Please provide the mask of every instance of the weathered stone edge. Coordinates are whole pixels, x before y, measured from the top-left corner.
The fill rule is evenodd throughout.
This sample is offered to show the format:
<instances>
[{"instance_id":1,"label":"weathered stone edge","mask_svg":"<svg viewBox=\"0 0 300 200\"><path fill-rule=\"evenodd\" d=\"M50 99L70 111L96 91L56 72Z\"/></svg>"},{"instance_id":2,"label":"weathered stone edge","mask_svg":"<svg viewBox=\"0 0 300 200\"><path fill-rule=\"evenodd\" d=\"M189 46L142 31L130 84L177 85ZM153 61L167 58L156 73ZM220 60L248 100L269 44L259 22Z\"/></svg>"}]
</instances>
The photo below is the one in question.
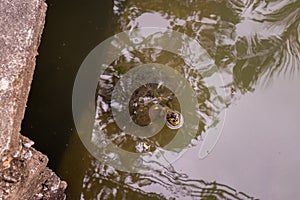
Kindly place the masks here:
<instances>
[{"instance_id":1,"label":"weathered stone edge","mask_svg":"<svg viewBox=\"0 0 300 200\"><path fill-rule=\"evenodd\" d=\"M11 79L10 86L13 90L5 94L9 95L3 97L7 104L9 99L13 104L12 111L4 110L2 108L1 112L10 112L11 116L5 116L8 118L13 118L8 120L4 118L4 123L11 120L12 124L8 124L9 128L0 133L7 137L6 141L8 145L4 144L4 148L0 152L0 200L5 199L13 200L24 199L31 199L35 200L40 199L65 199L64 191L67 186L66 182L62 181L48 168L46 166L48 162L48 158L44 155L31 147L33 143L27 138L20 135L21 123L24 116L30 88L33 77L38 47L39 46L44 25L47 6L44 0L32 2L39 6L33 10L34 16L33 20L35 21L33 29L32 37L28 46L23 46L19 48L26 48L21 52L25 52L23 55L26 62L16 63L24 67L17 67L18 71L14 70ZM9 52L9 56L13 56L13 52ZM15 17L22 17L22 14ZM5 67L5 63L0 64ZM8 35L8 37L14 37L14 35L12 36ZM21 9L17 7L16 9ZM7 72L2 70L2 72Z\"/></svg>"}]
</instances>

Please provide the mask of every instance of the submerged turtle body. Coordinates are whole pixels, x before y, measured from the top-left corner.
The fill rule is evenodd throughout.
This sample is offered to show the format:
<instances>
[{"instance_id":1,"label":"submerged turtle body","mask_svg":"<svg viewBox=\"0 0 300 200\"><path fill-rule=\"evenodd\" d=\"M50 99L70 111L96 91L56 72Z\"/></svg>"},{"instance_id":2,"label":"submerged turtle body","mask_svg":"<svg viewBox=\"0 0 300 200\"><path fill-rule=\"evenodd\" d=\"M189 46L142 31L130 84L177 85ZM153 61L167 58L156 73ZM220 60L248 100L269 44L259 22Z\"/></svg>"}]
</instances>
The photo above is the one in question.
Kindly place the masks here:
<instances>
[{"instance_id":1,"label":"submerged turtle body","mask_svg":"<svg viewBox=\"0 0 300 200\"><path fill-rule=\"evenodd\" d=\"M158 105L160 105L166 113L166 124L168 128L172 129L176 129L180 128L183 124L183 117L181 113L175 110L180 109L178 105L179 103L173 92L167 88L166 88L155 83L149 83L144 85L139 88L134 92L130 101L130 112L132 116L133 121L137 124L141 126L145 126L150 125L151 121L149 113L149 109L153 106L155 106L154 109L159 109ZM155 120L155 115L154 118Z\"/></svg>"}]
</instances>

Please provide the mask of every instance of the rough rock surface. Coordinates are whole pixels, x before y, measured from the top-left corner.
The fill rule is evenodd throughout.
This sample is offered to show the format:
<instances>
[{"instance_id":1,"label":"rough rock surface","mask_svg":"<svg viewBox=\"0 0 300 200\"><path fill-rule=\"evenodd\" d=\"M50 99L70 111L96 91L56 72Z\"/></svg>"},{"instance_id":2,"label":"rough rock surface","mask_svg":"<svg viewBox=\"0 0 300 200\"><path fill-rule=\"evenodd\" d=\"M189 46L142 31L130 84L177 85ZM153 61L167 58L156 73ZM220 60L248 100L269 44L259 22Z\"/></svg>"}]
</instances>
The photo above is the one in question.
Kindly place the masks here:
<instances>
[{"instance_id":1,"label":"rough rock surface","mask_svg":"<svg viewBox=\"0 0 300 200\"><path fill-rule=\"evenodd\" d=\"M25 200L52 199L54 200L65 199L64 191L67 186L66 182L60 180L50 169L46 167L48 160L46 156L32 148L31 145L34 143L27 138L22 136L21 135L20 140L21 145L17 155L11 156L4 156L2 159L0 169L0 199L18 200L19 199Z\"/></svg>"},{"instance_id":2,"label":"rough rock surface","mask_svg":"<svg viewBox=\"0 0 300 200\"><path fill-rule=\"evenodd\" d=\"M0 103L0 200L5 199L64 199L63 193L66 187L66 183L60 180L51 170L46 167L48 160L46 156L35 150L31 147L32 142L19 134L32 79L35 65L35 60L45 20L46 4L43 0L0 0Z\"/></svg>"}]
</instances>

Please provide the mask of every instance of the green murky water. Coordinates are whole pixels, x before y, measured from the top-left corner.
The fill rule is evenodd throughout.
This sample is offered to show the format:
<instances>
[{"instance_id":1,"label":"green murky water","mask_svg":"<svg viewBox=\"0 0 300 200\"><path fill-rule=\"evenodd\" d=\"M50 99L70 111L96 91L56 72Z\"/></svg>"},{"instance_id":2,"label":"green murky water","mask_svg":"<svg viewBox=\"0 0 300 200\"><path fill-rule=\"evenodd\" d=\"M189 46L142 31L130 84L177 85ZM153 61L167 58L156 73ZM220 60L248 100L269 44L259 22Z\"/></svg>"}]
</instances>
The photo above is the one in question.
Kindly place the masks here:
<instances>
[{"instance_id":1,"label":"green murky water","mask_svg":"<svg viewBox=\"0 0 300 200\"><path fill-rule=\"evenodd\" d=\"M299 69L300 63L300 1L164 1L92 1L88 2L48 1L49 6L45 28L37 62L37 66L26 113L21 132L35 141L35 147L49 156L51 168L69 183L67 191L68 199L236 199L297 199L300 194L298 189L299 175L298 171L300 164L299 147L300 79ZM202 76L190 69L187 63L179 57L166 51L151 49L127 52L111 65L113 70L106 71L107 76L111 75L112 82L100 84L95 94L96 98L100 104L96 104L97 111L106 110L110 102L111 90L108 85L117 81L119 75L128 71L130 67L144 63L155 62L167 65L181 72L192 83L197 91L200 114L199 132L183 155L169 166L160 166L141 173L120 172L111 166L105 165L90 155L81 142L75 128L72 115L72 90L77 71L88 53L98 44L114 34L138 27L158 27L171 29L185 34L197 40L213 60L224 80L224 86L227 96L222 99L205 85ZM198 159L199 145L203 139L202 135L211 130L209 124L220 123L215 117L225 109L227 113L221 137L213 151L204 159ZM165 127L160 134L150 140L152 151L161 148L177 133ZM109 136L121 134L110 120L111 114L103 113L97 117L99 127L105 127ZM133 151L140 141L127 137L113 141L128 151ZM168 106L181 111L177 101L168 90L157 92L161 98L166 98ZM132 116L137 124L149 124L149 119L142 111ZM153 98L154 94L142 90L136 94Z\"/></svg>"}]
</instances>

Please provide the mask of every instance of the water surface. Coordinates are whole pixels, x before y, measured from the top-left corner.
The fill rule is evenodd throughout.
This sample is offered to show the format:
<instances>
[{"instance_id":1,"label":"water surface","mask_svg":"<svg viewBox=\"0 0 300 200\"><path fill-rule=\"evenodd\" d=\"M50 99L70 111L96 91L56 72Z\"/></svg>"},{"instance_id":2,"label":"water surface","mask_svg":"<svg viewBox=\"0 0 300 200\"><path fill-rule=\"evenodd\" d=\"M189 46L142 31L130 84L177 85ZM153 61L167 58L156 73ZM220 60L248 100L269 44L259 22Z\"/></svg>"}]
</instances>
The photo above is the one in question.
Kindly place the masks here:
<instances>
[{"instance_id":1,"label":"water surface","mask_svg":"<svg viewBox=\"0 0 300 200\"><path fill-rule=\"evenodd\" d=\"M22 129L22 133L36 141L36 148L50 156L50 165L69 185L67 192L69 199L255 199L295 199L300 195L297 182L300 177L297 172L300 166L299 145L299 119L300 107L298 103L300 99L299 89L300 39L300 1L154 1L142 2L133 0L123 1L65 2L48 1L49 7L46 25L38 59L37 68ZM186 153L170 166L134 174L119 171L96 160L87 152L78 137L72 120L71 105L72 88L76 73L81 63L90 50L108 37L118 32L140 27L165 27L184 33L196 39L206 50L215 63L223 77L227 98L218 102L218 109L211 109L203 103L202 112L206 114L206 119L223 110L228 111L220 140L209 156L202 160L198 159L199 145L193 145ZM164 52L151 50L140 52L130 52L130 59L119 59L114 65L131 66L141 62L157 61L179 69L189 69L181 59ZM202 77L197 74L189 73L189 77L197 77L199 91L207 91L201 83ZM206 132L208 121L203 120L201 134ZM213 94L203 95L203 102L207 102ZM194 138L201 143L201 137Z\"/></svg>"}]
</instances>

